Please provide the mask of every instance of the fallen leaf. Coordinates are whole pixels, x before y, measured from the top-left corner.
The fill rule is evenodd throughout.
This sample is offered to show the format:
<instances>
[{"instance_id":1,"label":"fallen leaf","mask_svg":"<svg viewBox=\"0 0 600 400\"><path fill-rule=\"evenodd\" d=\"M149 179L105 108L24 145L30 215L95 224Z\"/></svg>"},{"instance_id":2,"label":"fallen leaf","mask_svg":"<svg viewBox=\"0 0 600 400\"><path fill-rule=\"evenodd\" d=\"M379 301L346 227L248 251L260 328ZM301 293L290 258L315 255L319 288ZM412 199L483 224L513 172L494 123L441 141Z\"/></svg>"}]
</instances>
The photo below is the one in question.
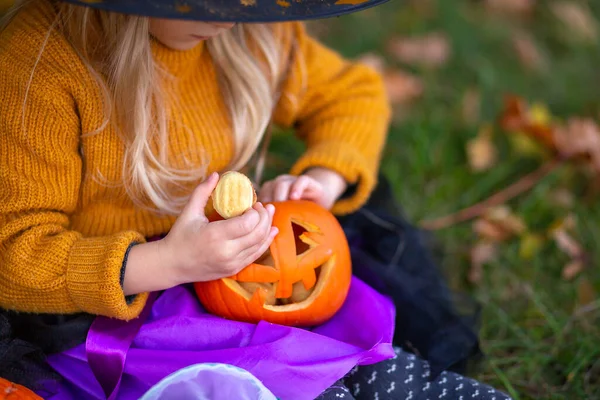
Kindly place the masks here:
<instances>
[{"instance_id":1,"label":"fallen leaf","mask_svg":"<svg viewBox=\"0 0 600 400\"><path fill-rule=\"evenodd\" d=\"M499 226L487 220L482 218L477 218L473 223L473 230L479 237L489 240L487 241L499 242L503 241L509 238L512 235L506 231Z\"/></svg>"},{"instance_id":2,"label":"fallen leaf","mask_svg":"<svg viewBox=\"0 0 600 400\"><path fill-rule=\"evenodd\" d=\"M486 125L480 129L476 137L468 141L466 145L466 148L469 164L472 170L478 172L489 169L491 167L497 162L497 151L492 141L492 135L493 131L491 127Z\"/></svg>"},{"instance_id":3,"label":"fallen leaf","mask_svg":"<svg viewBox=\"0 0 600 400\"><path fill-rule=\"evenodd\" d=\"M510 14L524 15L529 14L533 11L536 4L536 0L485 0L485 5L487 9L493 12L497 12L501 13Z\"/></svg>"},{"instance_id":4,"label":"fallen leaf","mask_svg":"<svg viewBox=\"0 0 600 400\"><path fill-rule=\"evenodd\" d=\"M428 67L438 67L446 63L450 55L450 46L448 38L442 33L435 32L419 37L407 37L403 38L399 37L394 38L387 43L387 51L397 59L402 62L414 65L422 65Z\"/></svg>"},{"instance_id":5,"label":"fallen leaf","mask_svg":"<svg viewBox=\"0 0 600 400\"><path fill-rule=\"evenodd\" d=\"M476 244L470 251L471 267L468 276L469 281L473 283L480 283L483 276L483 266L493 260L497 255L497 246L493 243L483 241Z\"/></svg>"},{"instance_id":6,"label":"fallen leaf","mask_svg":"<svg viewBox=\"0 0 600 400\"><path fill-rule=\"evenodd\" d=\"M465 92L462 101L462 116L464 121L468 124L472 125L478 122L480 117L481 105L481 97L480 92L476 89L470 89Z\"/></svg>"},{"instance_id":7,"label":"fallen leaf","mask_svg":"<svg viewBox=\"0 0 600 400\"><path fill-rule=\"evenodd\" d=\"M386 62L382 56L374 53L365 53L359 57L356 61L372 68L382 75L386 69Z\"/></svg>"},{"instance_id":8,"label":"fallen leaf","mask_svg":"<svg viewBox=\"0 0 600 400\"><path fill-rule=\"evenodd\" d=\"M389 101L393 104L405 104L421 96L424 89L421 81L415 76L404 71L389 68L383 58L379 55L372 53L366 53L357 59L357 61L372 68L381 74L383 78L385 87Z\"/></svg>"},{"instance_id":9,"label":"fallen leaf","mask_svg":"<svg viewBox=\"0 0 600 400\"><path fill-rule=\"evenodd\" d=\"M527 156L545 159L553 155L549 150L531 137L527 134L523 132L513 132L508 138L511 147L515 154L525 156Z\"/></svg>"},{"instance_id":10,"label":"fallen leaf","mask_svg":"<svg viewBox=\"0 0 600 400\"><path fill-rule=\"evenodd\" d=\"M578 303L580 306L584 306L593 302L596 300L597 296L596 292L592 284L589 280L583 278L579 280L577 292L578 296Z\"/></svg>"},{"instance_id":11,"label":"fallen leaf","mask_svg":"<svg viewBox=\"0 0 600 400\"><path fill-rule=\"evenodd\" d=\"M560 188L551 192L549 197L552 203L557 206L568 209L570 209L574 206L575 200L574 196L572 192L565 188Z\"/></svg>"},{"instance_id":12,"label":"fallen leaf","mask_svg":"<svg viewBox=\"0 0 600 400\"><path fill-rule=\"evenodd\" d=\"M568 214L565 218L554 223L549 230L549 234L553 239L559 249L569 256L570 260L563 269L562 274L563 279L570 280L576 276L584 269L585 265L586 255L583 248L575 238L569 232L574 230L576 226L576 221L573 214Z\"/></svg>"},{"instance_id":13,"label":"fallen leaf","mask_svg":"<svg viewBox=\"0 0 600 400\"><path fill-rule=\"evenodd\" d=\"M600 129L594 120L574 117L568 120L564 126L557 127L554 134L555 145L558 150L563 156L573 158L577 157L585 161L586 165L596 174L600 174Z\"/></svg>"},{"instance_id":14,"label":"fallen leaf","mask_svg":"<svg viewBox=\"0 0 600 400\"><path fill-rule=\"evenodd\" d=\"M553 231L552 235L558 247L564 252L572 258L579 258L583 253L582 247L579 244L570 234L563 229L558 229Z\"/></svg>"},{"instance_id":15,"label":"fallen leaf","mask_svg":"<svg viewBox=\"0 0 600 400\"><path fill-rule=\"evenodd\" d=\"M513 33L512 41L516 54L522 65L528 69L535 71L547 70L547 63L545 59L542 55L538 47L533 38L530 34L523 32Z\"/></svg>"},{"instance_id":16,"label":"fallen leaf","mask_svg":"<svg viewBox=\"0 0 600 400\"><path fill-rule=\"evenodd\" d=\"M511 133L523 133L531 137L550 150L556 151L554 135L555 126L550 114L544 106L539 104L530 105L526 103L524 99L516 96L507 96L505 100L504 108L500 116L500 124L503 129Z\"/></svg>"},{"instance_id":17,"label":"fallen leaf","mask_svg":"<svg viewBox=\"0 0 600 400\"><path fill-rule=\"evenodd\" d=\"M519 257L524 260L529 260L533 259L535 255L537 255L542 248L546 238L539 234L529 233L525 233L521 238L519 252Z\"/></svg>"},{"instance_id":18,"label":"fallen leaf","mask_svg":"<svg viewBox=\"0 0 600 400\"><path fill-rule=\"evenodd\" d=\"M490 221L494 222L502 226L506 230L513 233L518 234L524 233L526 229L526 226L521 217L514 214L508 206L502 205L503 206L492 207L486 210L484 217Z\"/></svg>"},{"instance_id":19,"label":"fallen leaf","mask_svg":"<svg viewBox=\"0 0 600 400\"><path fill-rule=\"evenodd\" d=\"M526 226L520 217L513 214L507 206L497 206L489 209L479 218L474 221L473 226L473 231L481 238L494 242L501 242L509 239L514 236L523 234L526 230Z\"/></svg>"},{"instance_id":20,"label":"fallen leaf","mask_svg":"<svg viewBox=\"0 0 600 400\"><path fill-rule=\"evenodd\" d=\"M594 19L592 11L580 2L568 1L556 1L549 6L556 18L561 21L569 32L569 36L574 35L580 40L596 42L598 38L598 22Z\"/></svg>"},{"instance_id":21,"label":"fallen leaf","mask_svg":"<svg viewBox=\"0 0 600 400\"><path fill-rule=\"evenodd\" d=\"M575 260L570 262L563 268L562 275L563 279L568 281L571 280L577 276L582 270L583 272L584 264L582 260Z\"/></svg>"},{"instance_id":22,"label":"fallen leaf","mask_svg":"<svg viewBox=\"0 0 600 400\"><path fill-rule=\"evenodd\" d=\"M392 104L405 103L409 102L421 96L423 92L423 86L420 80L416 77L410 74L399 71L389 70L384 75L384 82L388 96L388 97Z\"/></svg>"}]
</instances>

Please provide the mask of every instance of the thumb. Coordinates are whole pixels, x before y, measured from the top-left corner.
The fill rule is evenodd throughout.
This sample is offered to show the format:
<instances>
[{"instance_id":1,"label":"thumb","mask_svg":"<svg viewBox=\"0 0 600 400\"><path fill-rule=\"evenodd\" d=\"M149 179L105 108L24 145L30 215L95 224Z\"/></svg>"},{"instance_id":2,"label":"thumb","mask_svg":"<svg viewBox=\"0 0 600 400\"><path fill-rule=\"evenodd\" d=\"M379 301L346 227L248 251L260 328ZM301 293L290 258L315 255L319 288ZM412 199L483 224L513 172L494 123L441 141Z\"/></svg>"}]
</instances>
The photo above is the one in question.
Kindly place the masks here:
<instances>
[{"instance_id":1,"label":"thumb","mask_svg":"<svg viewBox=\"0 0 600 400\"><path fill-rule=\"evenodd\" d=\"M218 173L214 172L203 182L197 186L194 190L182 212L182 215L188 215L192 216L205 215L205 208L212 193L217 185L219 178Z\"/></svg>"}]
</instances>

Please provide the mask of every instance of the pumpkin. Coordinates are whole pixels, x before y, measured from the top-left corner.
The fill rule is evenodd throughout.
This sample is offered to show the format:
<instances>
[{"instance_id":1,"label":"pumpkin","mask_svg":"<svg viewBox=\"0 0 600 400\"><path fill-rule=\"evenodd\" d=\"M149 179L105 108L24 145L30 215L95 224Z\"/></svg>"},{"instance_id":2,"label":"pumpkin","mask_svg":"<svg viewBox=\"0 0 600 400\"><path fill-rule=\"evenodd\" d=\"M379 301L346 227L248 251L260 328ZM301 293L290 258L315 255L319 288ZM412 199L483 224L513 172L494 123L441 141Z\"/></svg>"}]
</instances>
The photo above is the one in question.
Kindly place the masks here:
<instances>
[{"instance_id":1,"label":"pumpkin","mask_svg":"<svg viewBox=\"0 0 600 400\"><path fill-rule=\"evenodd\" d=\"M0 378L0 400L42 400L42 398L29 389L23 386L14 383L7 380L3 378Z\"/></svg>"},{"instance_id":2,"label":"pumpkin","mask_svg":"<svg viewBox=\"0 0 600 400\"><path fill-rule=\"evenodd\" d=\"M339 223L330 211L313 202L307 201L286 201L271 203L276 207L272 224L280 230L264 255L235 275L227 278L194 284L195 291L202 305L211 313L229 319L255 323L261 320L288 326L314 326L327 321L341 308L348 294L352 275L350 252L346 237ZM221 218L213 214L208 218L213 221Z\"/></svg>"}]
</instances>

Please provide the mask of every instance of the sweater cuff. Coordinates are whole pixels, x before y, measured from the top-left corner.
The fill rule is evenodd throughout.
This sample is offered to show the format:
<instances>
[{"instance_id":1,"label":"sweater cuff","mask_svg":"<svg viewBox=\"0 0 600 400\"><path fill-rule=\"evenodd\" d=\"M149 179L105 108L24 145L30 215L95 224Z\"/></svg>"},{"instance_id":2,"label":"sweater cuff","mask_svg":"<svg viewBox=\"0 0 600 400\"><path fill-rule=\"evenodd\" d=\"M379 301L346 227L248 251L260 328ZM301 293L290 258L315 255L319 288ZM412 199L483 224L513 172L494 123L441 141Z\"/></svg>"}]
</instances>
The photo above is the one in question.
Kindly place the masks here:
<instances>
[{"instance_id":1,"label":"sweater cuff","mask_svg":"<svg viewBox=\"0 0 600 400\"><path fill-rule=\"evenodd\" d=\"M357 210L365 204L375 187L377 178L376 169L373 165L374 163L365 159L364 155L354 148L348 145L333 141L329 142L322 142L310 147L299 159L292 168L290 173L293 175L299 175L311 168L318 167L326 168L334 171L340 174L346 181L349 186L354 186L346 197L341 197L334 205L332 209L332 213L339 215L349 214Z\"/></svg>"},{"instance_id":2,"label":"sweater cuff","mask_svg":"<svg viewBox=\"0 0 600 400\"><path fill-rule=\"evenodd\" d=\"M74 244L69 256L69 264L67 274L67 286L72 300L79 308L88 313L126 320L134 319L139 315L146 303L148 293L139 294L128 304L121 285L121 273L126 251L133 242L141 243L145 241L143 236L135 232L126 232L107 237L82 238Z\"/></svg>"}]
</instances>

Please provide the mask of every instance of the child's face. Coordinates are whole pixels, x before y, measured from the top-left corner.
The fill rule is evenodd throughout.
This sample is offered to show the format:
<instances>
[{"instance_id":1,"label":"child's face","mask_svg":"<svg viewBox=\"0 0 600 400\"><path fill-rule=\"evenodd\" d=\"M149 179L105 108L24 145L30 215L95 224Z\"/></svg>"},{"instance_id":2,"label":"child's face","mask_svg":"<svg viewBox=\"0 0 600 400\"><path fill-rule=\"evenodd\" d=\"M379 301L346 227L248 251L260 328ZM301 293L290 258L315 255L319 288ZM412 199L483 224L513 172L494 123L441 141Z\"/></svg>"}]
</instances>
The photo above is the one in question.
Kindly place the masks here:
<instances>
[{"instance_id":1,"label":"child's face","mask_svg":"<svg viewBox=\"0 0 600 400\"><path fill-rule=\"evenodd\" d=\"M149 30L154 37L168 47L177 50L187 50L193 48L202 41L221 33L232 28L236 24L232 23L212 23L196 21L165 19L151 18Z\"/></svg>"}]
</instances>

